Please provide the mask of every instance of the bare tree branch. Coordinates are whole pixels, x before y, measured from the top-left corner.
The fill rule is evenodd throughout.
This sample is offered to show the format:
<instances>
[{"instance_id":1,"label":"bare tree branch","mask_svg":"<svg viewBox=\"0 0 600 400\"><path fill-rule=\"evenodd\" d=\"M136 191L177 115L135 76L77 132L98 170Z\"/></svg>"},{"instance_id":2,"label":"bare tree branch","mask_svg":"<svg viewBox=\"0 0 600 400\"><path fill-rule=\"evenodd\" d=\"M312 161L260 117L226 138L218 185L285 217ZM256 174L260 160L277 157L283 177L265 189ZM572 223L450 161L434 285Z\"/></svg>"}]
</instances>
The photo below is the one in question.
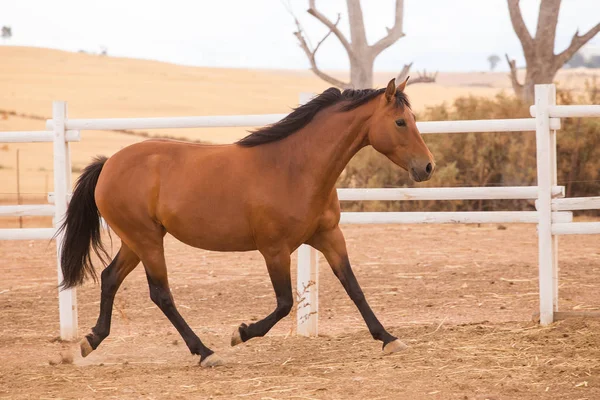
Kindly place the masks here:
<instances>
[{"instance_id":1,"label":"bare tree branch","mask_svg":"<svg viewBox=\"0 0 600 400\"><path fill-rule=\"evenodd\" d=\"M510 74L509 76L511 80L511 83L515 92L516 96L521 96L522 90L523 90L523 86L518 80L516 64L516 61L509 58L508 54L505 54L505 57L510 68Z\"/></svg>"},{"instance_id":2,"label":"bare tree branch","mask_svg":"<svg viewBox=\"0 0 600 400\"><path fill-rule=\"evenodd\" d=\"M556 56L556 63L558 66L558 68L562 67L566 62L570 60L577 51L586 43L590 40L597 34L600 32L600 22L596 25L583 35L579 36L578 30L574 35L570 44L568 48L563 51Z\"/></svg>"},{"instance_id":3,"label":"bare tree branch","mask_svg":"<svg viewBox=\"0 0 600 400\"><path fill-rule=\"evenodd\" d=\"M371 46L374 55L377 55L390 46L405 35L403 31L403 20L404 0L396 0L395 17L394 24L392 28L387 28L387 35L381 39Z\"/></svg>"},{"instance_id":4,"label":"bare tree branch","mask_svg":"<svg viewBox=\"0 0 600 400\"><path fill-rule=\"evenodd\" d=\"M396 4L394 26L387 30L387 35L371 46L367 43L364 22L360 0L346 0L350 27L350 41L341 31L338 26L341 17L339 13L335 23L316 9L316 0L309 0L309 7L307 12L330 29L326 35L313 47L298 20L293 13L290 0L283 5L294 18L298 29L294 34L297 38L311 65L311 70L322 79L334 85L344 88L354 87L361 88L373 87L373 64L376 56L404 35L403 30L403 22L404 0L396 0ZM332 33L336 36L348 54L350 65L350 83L343 82L325 73L318 68L315 55L323 43ZM433 77L425 75L421 76L419 81L432 81ZM404 71L400 73L409 73Z\"/></svg>"},{"instance_id":5,"label":"bare tree branch","mask_svg":"<svg viewBox=\"0 0 600 400\"><path fill-rule=\"evenodd\" d=\"M330 30L317 44L312 52L313 54L317 54L316 53L323 42L329 37L332 32L332 30ZM341 14L338 13L338 16L336 21L334 25L336 28L341 18ZM298 21L297 24L299 27Z\"/></svg>"},{"instance_id":6,"label":"bare tree branch","mask_svg":"<svg viewBox=\"0 0 600 400\"><path fill-rule=\"evenodd\" d=\"M322 14L316 9L315 4L315 0L309 0L309 9L306 11L330 29L339 40L346 50L349 56L350 57L354 57L354 53L351 44L343 34L332 21L329 20L326 16Z\"/></svg>"},{"instance_id":7,"label":"bare tree branch","mask_svg":"<svg viewBox=\"0 0 600 400\"><path fill-rule=\"evenodd\" d=\"M433 74L428 74L426 70L423 70L423 72L418 72L418 77L411 79L410 78L406 85L410 85L420 83L432 83L436 81L438 73L437 71Z\"/></svg>"},{"instance_id":8,"label":"bare tree branch","mask_svg":"<svg viewBox=\"0 0 600 400\"><path fill-rule=\"evenodd\" d=\"M519 39L523 47L525 53L531 52L533 44L533 39L530 34L524 22L521 12L519 4L519 0L507 0L511 21L513 28Z\"/></svg>"},{"instance_id":9,"label":"bare tree branch","mask_svg":"<svg viewBox=\"0 0 600 400\"><path fill-rule=\"evenodd\" d=\"M413 64L413 62L409 63L411 64L405 64L399 74L397 75L396 80L398 82L403 82L406 78L408 75Z\"/></svg>"},{"instance_id":10,"label":"bare tree branch","mask_svg":"<svg viewBox=\"0 0 600 400\"><path fill-rule=\"evenodd\" d=\"M315 55L320 46L327 38L332 32L331 30L320 40L312 51L303 35L303 31L302 27L297 19L294 19L298 29L299 30L293 34L297 37L300 46L303 50L308 58L311 65L311 70L319 77L325 81L335 86L342 88L346 88L350 87L350 84L339 80L325 73L319 69L316 63L316 59ZM340 18L338 15L338 19L334 26L335 27L339 22Z\"/></svg>"}]
</instances>

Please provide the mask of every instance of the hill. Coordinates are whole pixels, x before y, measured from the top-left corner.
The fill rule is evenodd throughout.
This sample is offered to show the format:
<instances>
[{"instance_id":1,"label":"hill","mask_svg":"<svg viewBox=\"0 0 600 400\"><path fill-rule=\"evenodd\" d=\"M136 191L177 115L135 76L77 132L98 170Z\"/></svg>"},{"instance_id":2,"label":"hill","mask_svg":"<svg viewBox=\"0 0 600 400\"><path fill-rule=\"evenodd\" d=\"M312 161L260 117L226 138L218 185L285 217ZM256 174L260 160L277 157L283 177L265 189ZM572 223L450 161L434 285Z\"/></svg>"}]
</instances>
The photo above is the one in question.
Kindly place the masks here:
<instances>
[{"instance_id":1,"label":"hill","mask_svg":"<svg viewBox=\"0 0 600 400\"><path fill-rule=\"evenodd\" d=\"M67 100L70 118L115 117L140 117L277 113L285 113L297 104L299 92L320 92L329 86L307 71L261 70L191 67L153 61L101 56L40 48L0 46L0 89L0 131L21 130L44 130L44 119L50 117L52 100ZM21 149L21 190L25 193L44 193L52 188L52 157L51 146L44 144L0 144L0 194L16 194L16 150ZM409 87L408 92L416 111L469 93L490 96L501 90L510 90L509 81L505 73L439 73L437 84L420 84ZM110 155L122 148L144 138L113 132L83 131L81 142L72 144L73 169L75 174L88 163L92 156L99 154ZM231 142L247 134L243 128L220 128L152 131L148 133L220 143ZM561 73L562 79L577 87L583 84L582 72ZM394 73L379 72L375 79L378 86L384 86Z\"/></svg>"}]
</instances>

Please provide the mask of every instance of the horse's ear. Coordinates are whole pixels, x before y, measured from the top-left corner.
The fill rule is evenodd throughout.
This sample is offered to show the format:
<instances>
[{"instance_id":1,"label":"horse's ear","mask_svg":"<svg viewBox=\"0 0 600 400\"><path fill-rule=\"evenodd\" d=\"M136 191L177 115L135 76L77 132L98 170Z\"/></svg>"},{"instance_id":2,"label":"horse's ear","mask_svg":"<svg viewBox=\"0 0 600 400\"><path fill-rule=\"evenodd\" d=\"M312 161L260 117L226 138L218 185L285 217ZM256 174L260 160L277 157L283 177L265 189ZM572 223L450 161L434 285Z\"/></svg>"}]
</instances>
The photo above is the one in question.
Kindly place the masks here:
<instances>
[{"instance_id":1,"label":"horse's ear","mask_svg":"<svg viewBox=\"0 0 600 400\"><path fill-rule=\"evenodd\" d=\"M387 86L385 93L386 100L389 102L391 102L395 95L396 91L395 79L394 78L390 80Z\"/></svg>"},{"instance_id":2,"label":"horse's ear","mask_svg":"<svg viewBox=\"0 0 600 400\"><path fill-rule=\"evenodd\" d=\"M399 85L398 84L397 90L401 92L403 92L404 91L408 81L410 77L408 75L406 79L406 80Z\"/></svg>"}]
</instances>

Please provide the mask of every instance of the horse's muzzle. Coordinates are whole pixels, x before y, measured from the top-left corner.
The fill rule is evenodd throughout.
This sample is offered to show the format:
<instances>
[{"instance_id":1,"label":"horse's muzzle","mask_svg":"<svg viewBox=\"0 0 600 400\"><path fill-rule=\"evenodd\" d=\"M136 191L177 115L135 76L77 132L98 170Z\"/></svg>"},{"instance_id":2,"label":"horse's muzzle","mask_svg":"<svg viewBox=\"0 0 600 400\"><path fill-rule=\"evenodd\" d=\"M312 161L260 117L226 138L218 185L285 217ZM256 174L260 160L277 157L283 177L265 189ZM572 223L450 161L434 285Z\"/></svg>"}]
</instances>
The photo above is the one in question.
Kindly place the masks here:
<instances>
[{"instance_id":1,"label":"horse's muzzle","mask_svg":"<svg viewBox=\"0 0 600 400\"><path fill-rule=\"evenodd\" d=\"M420 182L429 180L433 174L435 167L433 163L429 162L424 166L420 167L416 166L412 166L409 171L409 174L412 179L417 182Z\"/></svg>"}]
</instances>

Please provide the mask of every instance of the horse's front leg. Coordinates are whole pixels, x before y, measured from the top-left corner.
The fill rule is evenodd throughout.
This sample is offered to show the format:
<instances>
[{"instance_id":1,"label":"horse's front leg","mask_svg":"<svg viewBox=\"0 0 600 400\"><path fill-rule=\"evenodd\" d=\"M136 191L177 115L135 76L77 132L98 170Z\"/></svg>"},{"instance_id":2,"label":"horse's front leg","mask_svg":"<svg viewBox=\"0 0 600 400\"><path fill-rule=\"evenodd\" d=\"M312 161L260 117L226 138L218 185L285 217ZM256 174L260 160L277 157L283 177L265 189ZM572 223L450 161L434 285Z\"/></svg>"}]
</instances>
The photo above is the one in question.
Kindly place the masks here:
<instances>
[{"instance_id":1,"label":"horse's front leg","mask_svg":"<svg viewBox=\"0 0 600 400\"><path fill-rule=\"evenodd\" d=\"M392 353L403 349L407 347L406 345L386 331L373 312L366 300L363 292L352 270L348 257L345 240L339 226L335 226L333 229L317 232L307 243L323 253L335 274L338 278L346 291L359 310L373 338L383 342L383 351L386 353Z\"/></svg>"},{"instance_id":2,"label":"horse's front leg","mask_svg":"<svg viewBox=\"0 0 600 400\"><path fill-rule=\"evenodd\" d=\"M231 339L231 347L255 337L263 336L280 320L289 314L293 306L293 299L290 272L290 253L287 249L282 249L277 251L261 251L265 259L267 267L276 296L276 308L272 313L260 321L247 325L243 323L234 332Z\"/></svg>"}]
</instances>

